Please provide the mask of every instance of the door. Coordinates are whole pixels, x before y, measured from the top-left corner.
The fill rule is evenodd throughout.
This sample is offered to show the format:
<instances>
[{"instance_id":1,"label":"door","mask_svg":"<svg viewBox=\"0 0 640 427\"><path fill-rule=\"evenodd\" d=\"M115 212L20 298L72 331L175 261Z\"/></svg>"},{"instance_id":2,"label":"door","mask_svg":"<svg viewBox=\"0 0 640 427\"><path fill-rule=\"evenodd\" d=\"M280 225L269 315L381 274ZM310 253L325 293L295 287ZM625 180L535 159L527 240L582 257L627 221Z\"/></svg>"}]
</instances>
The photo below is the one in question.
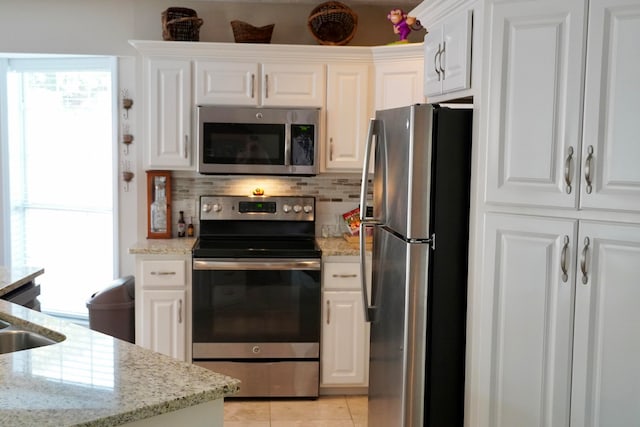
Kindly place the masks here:
<instances>
[{"instance_id":1,"label":"door","mask_svg":"<svg viewBox=\"0 0 640 427\"><path fill-rule=\"evenodd\" d=\"M369 66L365 64L330 64L328 70L327 100L326 117L328 143L325 147L325 168L332 171L349 170L361 171L364 160L364 156L367 126L367 122L370 113L368 97L369 73Z\"/></svg>"},{"instance_id":2,"label":"door","mask_svg":"<svg viewBox=\"0 0 640 427\"><path fill-rule=\"evenodd\" d=\"M372 266L372 275L371 304L374 308L370 326L369 413L369 427L414 426L423 425L424 393L424 364L426 353L425 345L426 329L427 270L429 244L408 244L394 234L375 226Z\"/></svg>"},{"instance_id":3,"label":"door","mask_svg":"<svg viewBox=\"0 0 640 427\"><path fill-rule=\"evenodd\" d=\"M483 310L486 314L481 325L483 345L481 354L475 355L475 359L485 361L479 370L481 388L478 392L486 403L477 425L485 427L511 427L568 426L570 405L571 370L575 257L570 256L576 249L577 221L502 214L486 214L485 223L484 252L487 256L483 261L485 269L481 283L485 284Z\"/></svg>"},{"instance_id":4,"label":"door","mask_svg":"<svg viewBox=\"0 0 640 427\"><path fill-rule=\"evenodd\" d=\"M623 427L637 425L640 421L640 371L637 367L640 356L640 336L637 329L640 324L640 311L637 306L640 299L640 225L611 224L581 221L578 241L580 250L576 294L574 357L571 408L571 426L594 426Z\"/></svg>"},{"instance_id":5,"label":"door","mask_svg":"<svg viewBox=\"0 0 640 427\"><path fill-rule=\"evenodd\" d=\"M487 60L488 105L487 167L486 202L491 203L577 208L576 184L567 187L567 182L575 183L576 168L570 167L580 151L580 137L584 67L584 53L586 0L569 0L565 1L545 0L541 1L517 1L497 2L487 7L492 23L489 36L490 56Z\"/></svg>"},{"instance_id":6,"label":"door","mask_svg":"<svg viewBox=\"0 0 640 427\"><path fill-rule=\"evenodd\" d=\"M314 64L292 63L286 64L264 63L262 67L262 83L261 87L262 105L267 106L291 106L314 107L324 107L325 93L325 79L324 64Z\"/></svg>"},{"instance_id":7,"label":"door","mask_svg":"<svg viewBox=\"0 0 640 427\"><path fill-rule=\"evenodd\" d=\"M472 11L468 10L446 21L444 25L445 29L443 37L443 52L441 60L443 69L444 69L442 83L442 93L445 93L469 88L470 84L471 68L471 48L472 26Z\"/></svg>"},{"instance_id":8,"label":"door","mask_svg":"<svg viewBox=\"0 0 640 427\"><path fill-rule=\"evenodd\" d=\"M627 0L590 0L589 5L589 32L587 40L587 58L585 92L583 144L581 161L582 171L576 178L580 182L580 204L582 208L602 208L640 212L640 145L637 138L640 133L637 101L640 96L640 50L637 45L640 38L640 2Z\"/></svg>"},{"instance_id":9,"label":"door","mask_svg":"<svg viewBox=\"0 0 640 427\"><path fill-rule=\"evenodd\" d=\"M147 58L147 151L148 168L167 169L188 169L192 168L191 157L191 112L192 108L191 87L191 61L187 60Z\"/></svg>"},{"instance_id":10,"label":"door","mask_svg":"<svg viewBox=\"0 0 640 427\"><path fill-rule=\"evenodd\" d=\"M180 360L186 361L186 326L185 317L186 311L185 302L187 293L183 290L152 290L143 292L143 323L144 327L141 346L173 357Z\"/></svg>"},{"instance_id":11,"label":"door","mask_svg":"<svg viewBox=\"0 0 640 427\"><path fill-rule=\"evenodd\" d=\"M429 203L431 179L431 168L424 166L432 164L432 149L431 145L433 106L424 104L379 111L376 113L377 125L375 144L374 191L374 215L383 224L406 238L429 238Z\"/></svg>"},{"instance_id":12,"label":"door","mask_svg":"<svg viewBox=\"0 0 640 427\"><path fill-rule=\"evenodd\" d=\"M355 386L362 385L366 386L368 374L366 370L368 366L365 362L365 351L367 347L365 343L367 329L363 319L362 295L360 291L325 291L322 304L323 309L321 375L321 385L348 385Z\"/></svg>"},{"instance_id":13,"label":"door","mask_svg":"<svg viewBox=\"0 0 640 427\"><path fill-rule=\"evenodd\" d=\"M199 60L195 61L195 105L255 105L259 102L258 95L258 64L254 62L233 62Z\"/></svg>"}]
</instances>

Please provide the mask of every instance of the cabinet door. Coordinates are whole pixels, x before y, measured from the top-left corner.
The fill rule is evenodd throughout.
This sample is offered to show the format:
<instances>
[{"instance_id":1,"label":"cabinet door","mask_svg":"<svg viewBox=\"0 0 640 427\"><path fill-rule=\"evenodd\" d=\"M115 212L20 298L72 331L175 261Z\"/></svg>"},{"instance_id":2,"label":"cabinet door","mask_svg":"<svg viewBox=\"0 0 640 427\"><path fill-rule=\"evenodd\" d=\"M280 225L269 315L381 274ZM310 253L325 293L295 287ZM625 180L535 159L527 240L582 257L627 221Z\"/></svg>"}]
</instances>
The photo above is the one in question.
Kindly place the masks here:
<instances>
[{"instance_id":1,"label":"cabinet door","mask_svg":"<svg viewBox=\"0 0 640 427\"><path fill-rule=\"evenodd\" d=\"M152 290L143 292L143 321L142 346L184 361L186 357L186 332L185 311L186 292L182 290Z\"/></svg>"},{"instance_id":2,"label":"cabinet door","mask_svg":"<svg viewBox=\"0 0 640 427\"><path fill-rule=\"evenodd\" d=\"M576 288L575 333L571 412L571 426L605 426L609 427L638 425L640 421L640 370L637 366L640 359L640 335L638 329L640 322L640 311L637 306L640 299L640 226L603 224L584 221L580 225L580 263Z\"/></svg>"},{"instance_id":3,"label":"cabinet door","mask_svg":"<svg viewBox=\"0 0 640 427\"><path fill-rule=\"evenodd\" d=\"M486 214L485 223L483 277L482 324L477 327L481 332L479 338L483 343L480 353L473 357L483 365L478 368L478 389L474 391L480 396L480 415L474 425L485 427L512 427L567 426L569 419L572 324L575 258L569 255L575 253L577 229L577 222L572 220L538 218L514 215Z\"/></svg>"},{"instance_id":4,"label":"cabinet door","mask_svg":"<svg viewBox=\"0 0 640 427\"><path fill-rule=\"evenodd\" d=\"M261 86L262 104L266 106L290 106L313 107L323 107L325 98L325 78L324 65L320 64L276 64L270 63L262 65L262 79Z\"/></svg>"},{"instance_id":5,"label":"cabinet door","mask_svg":"<svg viewBox=\"0 0 640 427\"><path fill-rule=\"evenodd\" d=\"M429 29L424 38L424 48L425 52L424 65L424 87L425 95L428 96L440 95L442 92L442 81L441 72L439 68L440 63L439 62L442 46L443 34L443 25L439 25Z\"/></svg>"},{"instance_id":6,"label":"cabinet door","mask_svg":"<svg viewBox=\"0 0 640 427\"><path fill-rule=\"evenodd\" d=\"M502 203L522 205L577 207L576 186L568 187L565 182L565 165L570 166L580 151L581 99L583 77L586 0L539 0L526 2L516 1L495 2L487 7L491 22L487 50L489 56L484 72L488 104L485 109L487 120L486 201L490 203ZM568 167L567 181L575 183L575 168Z\"/></svg>"},{"instance_id":7,"label":"cabinet door","mask_svg":"<svg viewBox=\"0 0 640 427\"><path fill-rule=\"evenodd\" d=\"M638 45L640 38L640 2L631 0L589 0L589 14L583 138L582 157L582 172L580 178L580 203L582 208L602 208L640 212L640 126L638 103L640 96L640 49ZM590 174L591 187L586 181Z\"/></svg>"},{"instance_id":8,"label":"cabinet door","mask_svg":"<svg viewBox=\"0 0 640 427\"><path fill-rule=\"evenodd\" d=\"M326 115L327 130L325 152L325 168L330 171L357 170L362 170L367 132L368 119L370 110L368 100L369 66L365 64L331 64L328 68L327 100Z\"/></svg>"},{"instance_id":9,"label":"cabinet door","mask_svg":"<svg viewBox=\"0 0 640 427\"><path fill-rule=\"evenodd\" d=\"M472 11L468 10L451 18L444 23L444 30L442 42L442 49L441 66L444 70L442 73L442 93L466 89L470 87L471 68L471 48L472 26Z\"/></svg>"},{"instance_id":10,"label":"cabinet door","mask_svg":"<svg viewBox=\"0 0 640 427\"><path fill-rule=\"evenodd\" d=\"M259 89L258 85L259 75L258 64L254 62L230 62L198 60L195 64L195 98L196 105L214 104L223 105L254 105L258 104Z\"/></svg>"},{"instance_id":11,"label":"cabinet door","mask_svg":"<svg viewBox=\"0 0 640 427\"><path fill-rule=\"evenodd\" d=\"M424 102L423 91L423 79L424 59L415 60L399 61L380 63L376 65L376 98L375 105L377 110L401 107L417 103Z\"/></svg>"},{"instance_id":12,"label":"cabinet door","mask_svg":"<svg viewBox=\"0 0 640 427\"><path fill-rule=\"evenodd\" d=\"M149 168L162 169L190 169L192 165L191 142L191 113L192 109L191 92L191 60L149 58L147 62L147 144L147 164Z\"/></svg>"},{"instance_id":13,"label":"cabinet door","mask_svg":"<svg viewBox=\"0 0 640 427\"><path fill-rule=\"evenodd\" d=\"M321 377L321 385L341 385L366 386L368 381L368 336L363 314L362 295L360 291L324 291L323 295Z\"/></svg>"}]
</instances>

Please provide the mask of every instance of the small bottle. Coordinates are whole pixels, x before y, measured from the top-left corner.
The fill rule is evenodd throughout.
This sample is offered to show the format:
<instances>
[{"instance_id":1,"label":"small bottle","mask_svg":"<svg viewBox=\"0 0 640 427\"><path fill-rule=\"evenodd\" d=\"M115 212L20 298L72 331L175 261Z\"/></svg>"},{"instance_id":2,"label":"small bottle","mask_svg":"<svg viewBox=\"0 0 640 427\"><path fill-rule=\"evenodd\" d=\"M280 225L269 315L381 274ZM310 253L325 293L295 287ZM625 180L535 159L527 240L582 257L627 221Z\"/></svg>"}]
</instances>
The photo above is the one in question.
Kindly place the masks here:
<instances>
[{"instance_id":1,"label":"small bottle","mask_svg":"<svg viewBox=\"0 0 640 427\"><path fill-rule=\"evenodd\" d=\"M178 237L185 237L186 233L186 224L184 218L184 211L179 211L178 230Z\"/></svg>"},{"instance_id":2,"label":"small bottle","mask_svg":"<svg viewBox=\"0 0 640 427\"><path fill-rule=\"evenodd\" d=\"M194 232L193 217L190 217L190 221L187 228L187 235L188 237L192 237L194 236Z\"/></svg>"}]
</instances>

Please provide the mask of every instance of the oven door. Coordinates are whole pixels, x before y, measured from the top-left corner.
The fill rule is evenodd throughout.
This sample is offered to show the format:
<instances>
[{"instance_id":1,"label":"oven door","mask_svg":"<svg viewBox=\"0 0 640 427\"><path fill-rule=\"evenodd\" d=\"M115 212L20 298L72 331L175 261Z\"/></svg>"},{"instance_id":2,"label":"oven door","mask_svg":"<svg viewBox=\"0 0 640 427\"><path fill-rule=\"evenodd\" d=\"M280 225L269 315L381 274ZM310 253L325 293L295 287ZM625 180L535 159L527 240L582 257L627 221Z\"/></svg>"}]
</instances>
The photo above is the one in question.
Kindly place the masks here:
<instances>
[{"instance_id":1,"label":"oven door","mask_svg":"<svg viewBox=\"0 0 640 427\"><path fill-rule=\"evenodd\" d=\"M193 259L193 359L286 358L319 358L321 290L321 259L279 259L250 258L246 259Z\"/></svg>"}]
</instances>

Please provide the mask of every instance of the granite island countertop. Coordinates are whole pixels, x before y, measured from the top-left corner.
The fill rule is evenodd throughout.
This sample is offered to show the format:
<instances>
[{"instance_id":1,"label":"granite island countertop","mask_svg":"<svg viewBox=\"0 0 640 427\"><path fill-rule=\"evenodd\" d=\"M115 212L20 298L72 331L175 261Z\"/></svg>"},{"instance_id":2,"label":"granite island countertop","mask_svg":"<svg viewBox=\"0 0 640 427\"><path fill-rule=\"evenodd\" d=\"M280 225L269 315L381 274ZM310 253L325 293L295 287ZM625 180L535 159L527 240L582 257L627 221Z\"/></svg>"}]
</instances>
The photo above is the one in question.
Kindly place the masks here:
<instances>
[{"instance_id":1,"label":"granite island countertop","mask_svg":"<svg viewBox=\"0 0 640 427\"><path fill-rule=\"evenodd\" d=\"M5 295L18 288L33 281L37 277L44 273L44 269L39 267L28 267L28 266L8 268L0 265L0 298Z\"/></svg>"},{"instance_id":2,"label":"granite island countertop","mask_svg":"<svg viewBox=\"0 0 640 427\"><path fill-rule=\"evenodd\" d=\"M134 422L188 408L228 396L237 392L239 385L238 380L152 351L8 302L0 301L0 319L25 327L57 340L65 339L57 344L12 353L0 354L0 425L4 427L31 426L114 426Z\"/></svg>"},{"instance_id":3,"label":"granite island countertop","mask_svg":"<svg viewBox=\"0 0 640 427\"><path fill-rule=\"evenodd\" d=\"M129 248L129 254L140 255L148 255L152 254L159 255L190 255L196 240L195 238L175 238L173 239L150 239L138 242L133 246ZM359 256L359 249L352 246L342 237L329 237L327 238L317 237L316 240L324 256Z\"/></svg>"}]
</instances>

